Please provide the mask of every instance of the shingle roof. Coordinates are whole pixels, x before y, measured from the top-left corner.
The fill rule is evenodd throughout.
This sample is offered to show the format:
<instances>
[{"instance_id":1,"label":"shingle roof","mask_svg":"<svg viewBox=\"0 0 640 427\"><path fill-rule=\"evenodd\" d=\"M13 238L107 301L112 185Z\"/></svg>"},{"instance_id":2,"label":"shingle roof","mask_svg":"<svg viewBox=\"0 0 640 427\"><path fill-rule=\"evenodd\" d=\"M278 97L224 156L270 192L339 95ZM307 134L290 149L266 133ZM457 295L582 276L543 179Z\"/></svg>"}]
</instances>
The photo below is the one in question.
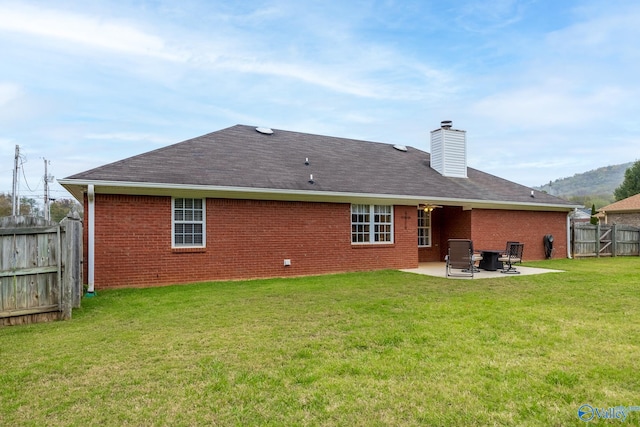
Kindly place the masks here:
<instances>
[{"instance_id":1,"label":"shingle roof","mask_svg":"<svg viewBox=\"0 0 640 427\"><path fill-rule=\"evenodd\" d=\"M469 167L467 179L444 177L429 166L429 153L410 147L405 152L394 149L394 145L274 129L270 135L257 132L254 126L237 125L70 176L62 181L64 186L73 181L97 181L150 183L195 186L214 186L274 190L296 190L308 192L338 192L364 194L407 195L429 199L446 199L546 204L570 208L576 205L565 200L536 191L535 198L530 197L532 189ZM308 181L313 174L313 185Z\"/></svg>"},{"instance_id":2,"label":"shingle roof","mask_svg":"<svg viewBox=\"0 0 640 427\"><path fill-rule=\"evenodd\" d=\"M640 194L636 194L638 195L631 196L625 199L621 200L609 205L603 207L598 210L600 212L608 212L635 211L640 211Z\"/></svg>"}]
</instances>

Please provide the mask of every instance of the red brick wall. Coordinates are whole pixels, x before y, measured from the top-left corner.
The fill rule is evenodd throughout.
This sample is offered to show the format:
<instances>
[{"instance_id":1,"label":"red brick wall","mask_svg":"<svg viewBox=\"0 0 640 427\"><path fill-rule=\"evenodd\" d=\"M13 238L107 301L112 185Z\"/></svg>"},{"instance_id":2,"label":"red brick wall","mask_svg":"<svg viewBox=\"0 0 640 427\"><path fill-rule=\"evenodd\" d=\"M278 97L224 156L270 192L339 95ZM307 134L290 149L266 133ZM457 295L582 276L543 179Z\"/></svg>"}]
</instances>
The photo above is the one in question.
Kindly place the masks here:
<instances>
[{"instance_id":1,"label":"red brick wall","mask_svg":"<svg viewBox=\"0 0 640 427\"><path fill-rule=\"evenodd\" d=\"M473 209L471 216L471 228L472 232L470 237L474 242L474 249L505 249L507 241L517 241L525 243L523 257L524 261L545 259L543 239L545 234L552 234L554 238L554 251L553 258L566 258L567 252L566 212L509 211L502 210Z\"/></svg>"},{"instance_id":2,"label":"red brick wall","mask_svg":"<svg viewBox=\"0 0 640 427\"><path fill-rule=\"evenodd\" d=\"M419 258L420 262L440 262L444 260L447 250L447 241L454 238L467 239L471 238L471 211L464 210L460 207L445 206L445 207L435 209L432 213L432 248L421 248L419 252Z\"/></svg>"},{"instance_id":3,"label":"red brick wall","mask_svg":"<svg viewBox=\"0 0 640 427\"><path fill-rule=\"evenodd\" d=\"M464 210L460 207L445 207L434 210L432 214L432 238L433 244L431 248L419 248L419 262L443 261L447 250L447 240L453 238L472 239L476 250L483 249L505 249L507 241L517 241L525 243L524 260L539 260L545 258L543 240L544 234L552 234L554 238L554 258L565 258L567 253L566 222L566 212L548 212L497 210L483 209Z\"/></svg>"},{"instance_id":4,"label":"red brick wall","mask_svg":"<svg viewBox=\"0 0 640 427\"><path fill-rule=\"evenodd\" d=\"M268 277L295 276L336 272L416 267L418 263L416 217L416 207L396 206L394 212L394 243L387 245L351 245L350 204L206 199L206 249L171 249L171 197L109 195L97 194L95 205L95 287L149 286L200 281ZM291 266L284 267L283 259L291 259Z\"/></svg>"}]
</instances>

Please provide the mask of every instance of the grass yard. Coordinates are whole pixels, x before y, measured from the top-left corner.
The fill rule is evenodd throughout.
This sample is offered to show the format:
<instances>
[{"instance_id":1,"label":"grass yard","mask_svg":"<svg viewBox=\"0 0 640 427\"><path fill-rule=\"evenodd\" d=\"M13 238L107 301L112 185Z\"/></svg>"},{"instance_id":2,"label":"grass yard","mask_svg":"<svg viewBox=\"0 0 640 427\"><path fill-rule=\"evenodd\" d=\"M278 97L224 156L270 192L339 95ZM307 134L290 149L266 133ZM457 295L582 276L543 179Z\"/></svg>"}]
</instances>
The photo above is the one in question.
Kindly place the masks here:
<instances>
[{"instance_id":1,"label":"grass yard","mask_svg":"<svg viewBox=\"0 0 640 427\"><path fill-rule=\"evenodd\" d=\"M600 408L640 405L640 258L538 261L526 265L561 269L567 272L483 280L450 280L393 271L334 275L303 278L210 283L158 288L103 291L74 311L72 321L0 328L0 425L313 425L546 426L585 425L576 414L582 403ZM630 412L625 420L628 425L640 425L640 412ZM593 420L598 426L620 420Z\"/></svg>"}]
</instances>

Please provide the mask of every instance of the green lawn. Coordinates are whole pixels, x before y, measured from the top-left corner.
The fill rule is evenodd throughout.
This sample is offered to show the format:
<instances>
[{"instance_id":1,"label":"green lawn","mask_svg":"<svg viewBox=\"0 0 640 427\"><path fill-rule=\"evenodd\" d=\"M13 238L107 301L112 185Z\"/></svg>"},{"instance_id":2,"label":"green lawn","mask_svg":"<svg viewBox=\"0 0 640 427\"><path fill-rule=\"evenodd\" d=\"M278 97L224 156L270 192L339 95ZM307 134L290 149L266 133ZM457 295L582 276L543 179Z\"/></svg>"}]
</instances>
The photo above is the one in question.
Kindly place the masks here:
<instances>
[{"instance_id":1,"label":"green lawn","mask_svg":"<svg viewBox=\"0 0 640 427\"><path fill-rule=\"evenodd\" d=\"M640 405L640 258L543 261L526 265L566 270L562 273L468 281L444 279L391 271L285 279L209 283L159 288L103 291L74 311L72 321L0 328L0 425L343 425L347 426L396 425L462 426L483 425L585 425L576 414L582 403L600 408ZM628 413L627 425L640 425L640 412ZM599 420L599 425L621 421Z\"/></svg>"}]
</instances>

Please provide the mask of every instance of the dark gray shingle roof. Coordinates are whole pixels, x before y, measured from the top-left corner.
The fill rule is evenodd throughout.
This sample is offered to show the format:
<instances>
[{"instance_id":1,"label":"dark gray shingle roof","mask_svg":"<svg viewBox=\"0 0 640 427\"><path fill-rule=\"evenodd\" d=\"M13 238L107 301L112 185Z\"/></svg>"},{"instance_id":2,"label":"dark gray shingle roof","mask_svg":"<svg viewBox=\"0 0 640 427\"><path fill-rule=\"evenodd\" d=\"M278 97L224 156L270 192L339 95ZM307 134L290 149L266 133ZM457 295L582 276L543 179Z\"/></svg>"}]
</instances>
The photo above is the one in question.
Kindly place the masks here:
<instances>
[{"instance_id":1,"label":"dark gray shingle roof","mask_svg":"<svg viewBox=\"0 0 640 427\"><path fill-rule=\"evenodd\" d=\"M236 187L259 189L292 190L416 196L426 199L434 198L525 203L537 203L573 206L570 202L536 191L535 199L530 197L532 189L468 167L468 179L444 177L429 167L429 153L410 147L406 153L395 149L393 145L273 129L271 136L261 133L251 126L237 125L70 176L65 180L129 182ZM314 180L313 184L308 183L311 173ZM307 158L310 165L304 165Z\"/></svg>"}]
</instances>

